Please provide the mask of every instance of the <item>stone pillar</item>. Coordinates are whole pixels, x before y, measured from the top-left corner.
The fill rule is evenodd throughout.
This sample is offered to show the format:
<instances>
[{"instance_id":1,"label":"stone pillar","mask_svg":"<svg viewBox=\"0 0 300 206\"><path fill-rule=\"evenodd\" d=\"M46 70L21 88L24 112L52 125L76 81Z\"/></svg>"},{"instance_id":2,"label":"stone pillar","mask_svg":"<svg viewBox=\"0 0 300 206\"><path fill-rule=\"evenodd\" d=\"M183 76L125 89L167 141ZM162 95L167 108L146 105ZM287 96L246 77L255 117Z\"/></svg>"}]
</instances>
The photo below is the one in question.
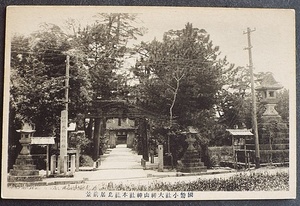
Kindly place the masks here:
<instances>
[{"instance_id":1,"label":"stone pillar","mask_svg":"<svg viewBox=\"0 0 300 206\"><path fill-rule=\"evenodd\" d=\"M75 161L76 156L74 155L72 155L71 158L71 174L73 175L75 172L75 163L76 159Z\"/></svg>"},{"instance_id":2,"label":"stone pillar","mask_svg":"<svg viewBox=\"0 0 300 206\"><path fill-rule=\"evenodd\" d=\"M164 165L163 158L163 145L158 145L158 170L159 172L163 172Z\"/></svg>"},{"instance_id":3,"label":"stone pillar","mask_svg":"<svg viewBox=\"0 0 300 206\"><path fill-rule=\"evenodd\" d=\"M150 150L150 163L154 163L154 151L152 150Z\"/></svg>"},{"instance_id":4,"label":"stone pillar","mask_svg":"<svg viewBox=\"0 0 300 206\"><path fill-rule=\"evenodd\" d=\"M67 155L68 139L68 130L67 132L68 124L68 111L66 110L62 110L64 111L61 111L60 131L60 158L62 159L58 160L62 163L59 165L63 167L59 168L61 173L66 173L63 166L64 164L64 156Z\"/></svg>"},{"instance_id":5,"label":"stone pillar","mask_svg":"<svg viewBox=\"0 0 300 206\"><path fill-rule=\"evenodd\" d=\"M57 174L58 174L62 173L60 171L61 166L60 155L58 155L57 164Z\"/></svg>"},{"instance_id":6,"label":"stone pillar","mask_svg":"<svg viewBox=\"0 0 300 206\"><path fill-rule=\"evenodd\" d=\"M135 135L133 131L129 131L127 135L127 147L129 148L133 148L134 137Z\"/></svg>"},{"instance_id":7,"label":"stone pillar","mask_svg":"<svg viewBox=\"0 0 300 206\"><path fill-rule=\"evenodd\" d=\"M68 155L65 155L63 159L63 167L64 175L66 175L68 170Z\"/></svg>"},{"instance_id":8,"label":"stone pillar","mask_svg":"<svg viewBox=\"0 0 300 206\"><path fill-rule=\"evenodd\" d=\"M116 146L116 137L117 139L116 131L110 131L110 148L115 148Z\"/></svg>"},{"instance_id":9,"label":"stone pillar","mask_svg":"<svg viewBox=\"0 0 300 206\"><path fill-rule=\"evenodd\" d=\"M55 174L56 166L56 155L52 155L50 161L50 172L51 174Z\"/></svg>"}]
</instances>

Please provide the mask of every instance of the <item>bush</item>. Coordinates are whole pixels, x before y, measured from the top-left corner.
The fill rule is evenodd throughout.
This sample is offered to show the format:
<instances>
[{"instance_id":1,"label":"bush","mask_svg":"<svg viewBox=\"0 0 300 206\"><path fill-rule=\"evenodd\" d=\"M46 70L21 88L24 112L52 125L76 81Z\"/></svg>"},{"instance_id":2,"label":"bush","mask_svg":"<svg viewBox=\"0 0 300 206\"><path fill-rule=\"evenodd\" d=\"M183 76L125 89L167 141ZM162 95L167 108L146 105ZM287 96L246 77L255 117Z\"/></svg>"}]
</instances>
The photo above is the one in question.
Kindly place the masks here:
<instances>
[{"instance_id":1,"label":"bush","mask_svg":"<svg viewBox=\"0 0 300 206\"><path fill-rule=\"evenodd\" d=\"M80 158L80 166L92 167L94 163L93 159L91 159L93 158L87 155L81 155Z\"/></svg>"},{"instance_id":2,"label":"bush","mask_svg":"<svg viewBox=\"0 0 300 206\"><path fill-rule=\"evenodd\" d=\"M245 173L236 174L231 177L227 178L200 179L193 181L188 182L184 181L179 181L174 183L166 182L153 182L149 185L139 185L108 182L110 183L103 183L95 186L83 185L78 187L78 185L73 185L63 186L62 189L69 190L95 190L126 191L289 191L289 176L287 172L277 172L276 174L262 173L253 172L249 174Z\"/></svg>"},{"instance_id":3,"label":"bush","mask_svg":"<svg viewBox=\"0 0 300 206\"><path fill-rule=\"evenodd\" d=\"M210 166L216 166L220 164L220 157L217 155L213 155L211 156L210 157Z\"/></svg>"}]
</instances>

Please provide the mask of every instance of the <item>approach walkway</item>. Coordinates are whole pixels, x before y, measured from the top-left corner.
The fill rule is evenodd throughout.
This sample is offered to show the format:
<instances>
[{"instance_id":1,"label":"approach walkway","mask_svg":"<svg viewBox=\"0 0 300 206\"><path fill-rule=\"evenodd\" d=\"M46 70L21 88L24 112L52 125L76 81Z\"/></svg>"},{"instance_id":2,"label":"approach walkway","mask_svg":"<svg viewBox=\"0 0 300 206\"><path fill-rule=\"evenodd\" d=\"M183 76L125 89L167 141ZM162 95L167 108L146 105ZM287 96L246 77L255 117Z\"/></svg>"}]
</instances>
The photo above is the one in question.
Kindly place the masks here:
<instances>
[{"instance_id":1,"label":"approach walkway","mask_svg":"<svg viewBox=\"0 0 300 206\"><path fill-rule=\"evenodd\" d=\"M97 181L104 182L108 181L117 182L123 182L142 179L147 178L147 174L141 165L141 160L142 156L138 154L131 149L126 147L126 144L120 144L115 147L117 148L109 149L108 153L101 156L101 163L98 168L94 171L85 171L75 172L74 177L76 179L85 179L88 181L93 181L93 182Z\"/></svg>"},{"instance_id":2,"label":"approach walkway","mask_svg":"<svg viewBox=\"0 0 300 206\"><path fill-rule=\"evenodd\" d=\"M111 151L107 154L102 156L101 159L101 164L99 167L100 170L109 170L113 169L115 170L136 169L142 169L141 162L141 155L139 155L131 149L126 147L126 144L118 144L115 149L110 149Z\"/></svg>"}]
</instances>

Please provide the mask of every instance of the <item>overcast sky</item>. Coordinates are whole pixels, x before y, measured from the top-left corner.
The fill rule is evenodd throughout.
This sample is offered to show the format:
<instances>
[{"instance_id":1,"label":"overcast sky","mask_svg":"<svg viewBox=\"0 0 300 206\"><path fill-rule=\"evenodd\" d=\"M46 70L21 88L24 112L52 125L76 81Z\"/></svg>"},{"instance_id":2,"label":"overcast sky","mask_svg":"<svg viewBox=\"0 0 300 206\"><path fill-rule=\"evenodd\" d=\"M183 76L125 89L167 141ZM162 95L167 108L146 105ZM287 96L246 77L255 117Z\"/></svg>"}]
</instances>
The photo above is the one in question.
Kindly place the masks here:
<instances>
[{"instance_id":1,"label":"overcast sky","mask_svg":"<svg viewBox=\"0 0 300 206\"><path fill-rule=\"evenodd\" d=\"M247 66L248 62L248 52L243 48L247 47L247 35L242 34L249 27L257 30L251 33L252 43L253 63L255 68L255 72L272 72L276 80L289 89L295 85L295 37L294 14L293 10L255 9L196 8L144 7L78 7L9 7L7 14L7 38L10 38L10 34L17 33L26 35L38 29L39 24L43 22L54 23L61 26L66 19L71 18L77 19L83 25L93 20L93 16L98 13L107 12L111 13L116 12L126 12L139 13L140 24L138 25L148 28L148 33L136 41L151 41L155 37L160 41L164 32L173 29L182 29L188 21L195 27L206 30L210 35L214 45L219 46L223 56L227 56L228 61L238 66Z\"/></svg>"}]
</instances>

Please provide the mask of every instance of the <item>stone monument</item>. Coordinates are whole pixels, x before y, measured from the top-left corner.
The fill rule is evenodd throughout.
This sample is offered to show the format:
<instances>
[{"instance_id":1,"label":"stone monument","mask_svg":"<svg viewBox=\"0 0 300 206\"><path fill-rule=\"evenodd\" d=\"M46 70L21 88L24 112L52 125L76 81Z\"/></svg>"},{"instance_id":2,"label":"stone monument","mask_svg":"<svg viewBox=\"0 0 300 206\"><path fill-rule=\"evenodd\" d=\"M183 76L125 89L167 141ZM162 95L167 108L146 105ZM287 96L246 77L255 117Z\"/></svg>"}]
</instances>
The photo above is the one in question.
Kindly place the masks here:
<instances>
[{"instance_id":1,"label":"stone monument","mask_svg":"<svg viewBox=\"0 0 300 206\"><path fill-rule=\"evenodd\" d=\"M41 181L43 179L42 178L39 174L39 170L36 170L36 165L34 165L34 162L30 153L31 136L32 136L35 131L32 128L28 123L24 123L22 129L16 131L21 134L21 139L18 141L21 143L22 147L21 151L16 160L15 165L13 165L13 169L10 170L8 177L8 186L13 185L25 185L30 183L31 182ZM42 181L41 184L43 183Z\"/></svg>"},{"instance_id":2,"label":"stone monument","mask_svg":"<svg viewBox=\"0 0 300 206\"><path fill-rule=\"evenodd\" d=\"M196 172L205 172L207 171L207 167L206 166L205 167L203 162L201 162L201 158L198 151L195 149L194 145L193 145L196 140L194 137L194 135L198 133L193 127L188 127L188 131L186 132L184 132L182 133L187 135L187 136L186 142L188 143L188 147L186 152L181 160L182 164L182 166L180 169L181 172L191 173Z\"/></svg>"}]
</instances>

